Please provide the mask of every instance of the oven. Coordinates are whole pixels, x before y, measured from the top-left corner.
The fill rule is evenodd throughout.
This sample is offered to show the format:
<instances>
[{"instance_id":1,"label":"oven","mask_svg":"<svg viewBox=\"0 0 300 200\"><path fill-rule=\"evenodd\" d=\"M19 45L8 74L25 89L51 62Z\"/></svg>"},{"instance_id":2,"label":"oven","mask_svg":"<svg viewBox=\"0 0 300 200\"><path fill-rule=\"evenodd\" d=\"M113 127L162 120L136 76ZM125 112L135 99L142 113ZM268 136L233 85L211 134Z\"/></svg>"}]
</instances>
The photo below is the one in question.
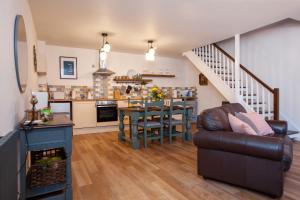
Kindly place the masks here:
<instances>
[{"instance_id":1,"label":"oven","mask_svg":"<svg viewBox=\"0 0 300 200\"><path fill-rule=\"evenodd\" d=\"M98 101L96 102L97 112L97 123L104 122L111 122L118 121L118 111L117 102L115 101Z\"/></svg>"}]
</instances>

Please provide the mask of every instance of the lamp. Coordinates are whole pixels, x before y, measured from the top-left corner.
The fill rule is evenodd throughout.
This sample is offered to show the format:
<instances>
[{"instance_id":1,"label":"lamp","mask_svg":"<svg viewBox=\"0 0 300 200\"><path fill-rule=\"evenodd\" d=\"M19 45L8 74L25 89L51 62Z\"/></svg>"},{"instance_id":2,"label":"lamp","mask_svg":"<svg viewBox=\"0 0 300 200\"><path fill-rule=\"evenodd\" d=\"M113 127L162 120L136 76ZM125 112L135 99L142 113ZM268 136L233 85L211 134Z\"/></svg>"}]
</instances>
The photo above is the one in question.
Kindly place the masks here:
<instances>
[{"instance_id":1,"label":"lamp","mask_svg":"<svg viewBox=\"0 0 300 200\"><path fill-rule=\"evenodd\" d=\"M154 61L155 59L155 55L148 52L145 54L145 59L148 61Z\"/></svg>"},{"instance_id":2,"label":"lamp","mask_svg":"<svg viewBox=\"0 0 300 200\"><path fill-rule=\"evenodd\" d=\"M148 61L154 61L155 59L155 50L153 46L153 40L148 40L148 51L145 55L145 59Z\"/></svg>"},{"instance_id":3,"label":"lamp","mask_svg":"<svg viewBox=\"0 0 300 200\"><path fill-rule=\"evenodd\" d=\"M100 60L103 61L107 59L107 52L105 52L104 48L101 48L100 51Z\"/></svg>"},{"instance_id":4,"label":"lamp","mask_svg":"<svg viewBox=\"0 0 300 200\"><path fill-rule=\"evenodd\" d=\"M107 42L107 38L108 34L106 33L102 33L103 41L102 47L103 51L107 53L110 52L111 48L111 47L108 41Z\"/></svg>"}]
</instances>

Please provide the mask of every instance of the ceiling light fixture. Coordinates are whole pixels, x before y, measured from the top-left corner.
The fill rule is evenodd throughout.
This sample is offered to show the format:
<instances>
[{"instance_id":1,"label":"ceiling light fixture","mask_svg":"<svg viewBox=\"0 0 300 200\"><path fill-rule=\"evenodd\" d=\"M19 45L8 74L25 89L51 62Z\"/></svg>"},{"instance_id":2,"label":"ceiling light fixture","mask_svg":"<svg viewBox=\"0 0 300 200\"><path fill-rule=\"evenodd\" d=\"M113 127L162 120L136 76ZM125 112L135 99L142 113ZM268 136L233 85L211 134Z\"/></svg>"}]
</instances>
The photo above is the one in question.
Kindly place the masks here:
<instances>
[{"instance_id":1,"label":"ceiling light fixture","mask_svg":"<svg viewBox=\"0 0 300 200\"><path fill-rule=\"evenodd\" d=\"M105 61L107 58L107 54L102 47L100 50L100 59L101 61Z\"/></svg>"},{"instance_id":2,"label":"ceiling light fixture","mask_svg":"<svg viewBox=\"0 0 300 200\"><path fill-rule=\"evenodd\" d=\"M145 55L145 59L148 61L154 61L155 59L155 48L153 46L153 42L155 41L151 40L148 40L148 51Z\"/></svg>"},{"instance_id":3,"label":"ceiling light fixture","mask_svg":"<svg viewBox=\"0 0 300 200\"><path fill-rule=\"evenodd\" d=\"M107 40L108 34L106 33L102 33L103 41L102 47L103 49L106 53L110 52L111 48L111 47L108 41Z\"/></svg>"},{"instance_id":4,"label":"ceiling light fixture","mask_svg":"<svg viewBox=\"0 0 300 200\"><path fill-rule=\"evenodd\" d=\"M105 61L107 58L107 53L109 53L111 49L111 46L107 40L108 35L107 33L103 33L101 34L103 39L102 42L102 46L99 51L100 57L100 61Z\"/></svg>"}]
</instances>

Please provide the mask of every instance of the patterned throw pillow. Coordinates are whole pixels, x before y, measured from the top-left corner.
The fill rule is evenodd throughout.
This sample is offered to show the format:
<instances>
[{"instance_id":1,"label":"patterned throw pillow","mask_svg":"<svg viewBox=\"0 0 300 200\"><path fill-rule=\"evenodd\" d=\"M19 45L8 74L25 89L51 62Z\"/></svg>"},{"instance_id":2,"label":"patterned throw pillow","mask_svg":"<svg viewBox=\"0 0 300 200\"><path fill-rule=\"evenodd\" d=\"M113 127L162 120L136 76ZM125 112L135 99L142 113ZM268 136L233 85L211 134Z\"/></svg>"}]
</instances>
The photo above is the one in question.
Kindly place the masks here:
<instances>
[{"instance_id":1,"label":"patterned throw pillow","mask_svg":"<svg viewBox=\"0 0 300 200\"><path fill-rule=\"evenodd\" d=\"M251 126L251 128L255 130L255 132L259 135L264 135L273 134L274 132L272 129L262 116L255 112L250 112L248 113L236 113L236 117L246 123Z\"/></svg>"},{"instance_id":2,"label":"patterned throw pillow","mask_svg":"<svg viewBox=\"0 0 300 200\"><path fill-rule=\"evenodd\" d=\"M257 133L246 123L229 113L228 116L230 125L233 131L233 132L237 133L253 135L257 135Z\"/></svg>"}]
</instances>

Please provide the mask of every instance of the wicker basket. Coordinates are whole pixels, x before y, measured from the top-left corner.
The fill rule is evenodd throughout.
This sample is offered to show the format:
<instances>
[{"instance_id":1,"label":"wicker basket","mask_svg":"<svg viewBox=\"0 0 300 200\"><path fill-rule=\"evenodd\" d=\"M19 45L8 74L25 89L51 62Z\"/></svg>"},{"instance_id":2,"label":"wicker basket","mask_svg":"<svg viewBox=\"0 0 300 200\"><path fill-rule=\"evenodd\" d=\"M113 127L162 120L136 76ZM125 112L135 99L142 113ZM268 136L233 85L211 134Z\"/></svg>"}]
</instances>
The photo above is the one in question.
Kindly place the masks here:
<instances>
[{"instance_id":1,"label":"wicker basket","mask_svg":"<svg viewBox=\"0 0 300 200\"><path fill-rule=\"evenodd\" d=\"M31 167L30 167L28 175L29 187L32 188L50 185L53 184L65 182L66 172L66 165L65 154L62 148L58 149L52 149L40 151L35 151L31 152ZM47 164L42 164L35 162L41 159L49 158L53 158L51 157L61 157L62 159L63 160L52 161L51 163Z\"/></svg>"}]
</instances>

